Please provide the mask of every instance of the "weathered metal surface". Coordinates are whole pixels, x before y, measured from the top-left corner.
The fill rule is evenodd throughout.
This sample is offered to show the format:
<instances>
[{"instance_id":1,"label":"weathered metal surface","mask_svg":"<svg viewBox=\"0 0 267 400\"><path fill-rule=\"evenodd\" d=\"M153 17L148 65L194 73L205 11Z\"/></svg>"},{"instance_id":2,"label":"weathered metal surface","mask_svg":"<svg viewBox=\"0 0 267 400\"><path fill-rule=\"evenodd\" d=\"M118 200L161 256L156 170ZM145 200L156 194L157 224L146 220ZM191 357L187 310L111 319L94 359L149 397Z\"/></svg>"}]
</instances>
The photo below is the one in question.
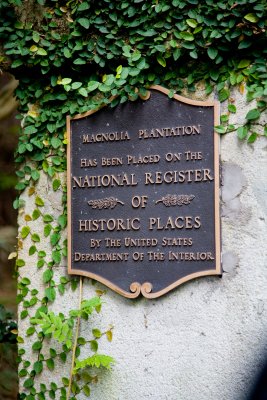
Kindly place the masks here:
<instances>
[{"instance_id":1,"label":"weathered metal surface","mask_svg":"<svg viewBox=\"0 0 267 400\"><path fill-rule=\"evenodd\" d=\"M210 102L197 102L177 96L173 99L168 98L166 89L154 87L148 100L130 101L113 109L105 108L68 119L69 146L68 151L68 175L69 273L88 276L101 282L126 297L135 298L141 293L148 298L158 297L184 282L200 276L220 274L219 179L218 139L214 133L217 115L217 104Z\"/></svg>"}]
</instances>

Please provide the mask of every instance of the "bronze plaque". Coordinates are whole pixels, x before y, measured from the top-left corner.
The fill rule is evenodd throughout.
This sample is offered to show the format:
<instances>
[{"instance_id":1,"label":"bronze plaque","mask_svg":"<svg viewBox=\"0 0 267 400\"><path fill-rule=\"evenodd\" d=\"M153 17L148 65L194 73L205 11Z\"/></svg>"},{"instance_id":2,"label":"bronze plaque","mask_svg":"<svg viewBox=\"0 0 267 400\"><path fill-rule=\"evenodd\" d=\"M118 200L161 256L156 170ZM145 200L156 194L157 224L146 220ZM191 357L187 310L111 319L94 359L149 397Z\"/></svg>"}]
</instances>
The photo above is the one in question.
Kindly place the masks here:
<instances>
[{"instance_id":1,"label":"bronze plaque","mask_svg":"<svg viewBox=\"0 0 267 400\"><path fill-rule=\"evenodd\" d=\"M203 102L190 100L176 95L171 99L167 96L168 90L154 85L150 91L150 96L147 100L129 101L112 109L107 107L68 119L68 253L69 273L87 276L101 282L125 297L134 298L141 294L149 299L159 297L184 282L197 277L208 275L220 275L219 172L218 138L214 131L218 114L216 102Z\"/></svg>"}]
</instances>

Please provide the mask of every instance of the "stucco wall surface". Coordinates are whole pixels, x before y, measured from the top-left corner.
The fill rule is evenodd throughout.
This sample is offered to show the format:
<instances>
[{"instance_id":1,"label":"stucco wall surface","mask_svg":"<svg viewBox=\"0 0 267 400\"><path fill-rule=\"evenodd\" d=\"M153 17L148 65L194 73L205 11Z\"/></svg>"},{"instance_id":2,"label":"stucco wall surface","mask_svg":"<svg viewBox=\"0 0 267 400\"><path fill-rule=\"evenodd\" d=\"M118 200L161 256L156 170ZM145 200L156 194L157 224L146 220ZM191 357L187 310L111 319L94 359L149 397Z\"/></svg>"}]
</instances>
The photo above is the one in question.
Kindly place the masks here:
<instances>
[{"instance_id":1,"label":"stucco wall surface","mask_svg":"<svg viewBox=\"0 0 267 400\"><path fill-rule=\"evenodd\" d=\"M101 314L94 316L91 321L81 323L82 334L91 339L91 328L98 327L105 330L112 323L114 336L111 344L103 337L100 342L100 353L111 354L117 361L111 371L100 373L98 384L93 384L91 398L95 400L134 400L138 399L165 400L245 400L253 381L267 358L267 264L266 259L267 177L266 157L267 143L266 138L259 139L252 145L240 143L234 132L221 138L222 186L221 200L223 276L201 278L187 283L156 300L139 299L135 300L126 299L108 289L103 298L104 303ZM61 212L61 192L53 192L48 177L42 176L37 188L38 195L46 199L45 212L57 215ZM36 287L42 292L42 272L36 269L36 258L27 256L31 239L27 237L19 257L27 260L27 264L19 272L32 280L32 287ZM64 296L58 297L51 307L55 312L65 312L78 306L78 292L68 290ZM230 118L235 122L241 123L248 109L243 97L237 92L234 97L238 112ZM31 347L36 337L26 337L27 322L23 319L20 323L20 335L24 337L27 356L35 360ZM60 380L63 369L68 375L69 365L57 367L54 373L48 372L42 376L42 381ZM84 298L92 298L97 288L105 289L101 284L93 284L85 278L83 293ZM20 226L24 224L22 215L33 212L35 198L25 193L26 206L20 216ZM32 230L42 235L42 247L50 251L49 239L43 238L43 227L36 221L32 221ZM66 274L66 259L55 271L55 280ZM79 399L87 398L79 395Z\"/></svg>"}]
</instances>

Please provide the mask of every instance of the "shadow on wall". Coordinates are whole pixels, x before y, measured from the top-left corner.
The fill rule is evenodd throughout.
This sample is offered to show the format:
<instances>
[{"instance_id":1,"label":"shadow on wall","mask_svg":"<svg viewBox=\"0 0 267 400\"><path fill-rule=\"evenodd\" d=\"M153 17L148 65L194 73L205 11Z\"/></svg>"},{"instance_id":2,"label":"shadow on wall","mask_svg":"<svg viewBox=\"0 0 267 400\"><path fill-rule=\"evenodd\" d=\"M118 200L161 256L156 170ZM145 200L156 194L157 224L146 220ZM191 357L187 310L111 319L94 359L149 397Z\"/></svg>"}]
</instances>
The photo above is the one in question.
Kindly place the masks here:
<instances>
[{"instance_id":1,"label":"shadow on wall","mask_svg":"<svg viewBox=\"0 0 267 400\"><path fill-rule=\"evenodd\" d=\"M248 400L267 400L267 361L264 368L261 372L257 377L256 380L256 382L250 393L250 394L247 399Z\"/></svg>"},{"instance_id":2,"label":"shadow on wall","mask_svg":"<svg viewBox=\"0 0 267 400\"><path fill-rule=\"evenodd\" d=\"M17 398L17 366L16 362L17 352L16 339L11 331L16 328L16 323L13 319L16 313L16 283L14 277L14 260L8 260L8 255L14 251L16 245L17 227L17 214L13 207L13 202L16 196L14 188L16 181L14 158L13 154L16 148L18 139L19 121L15 119L17 104L13 96L13 92L17 85L17 81L10 74L2 74L0 77L0 147L1 151L0 164L0 399L13 400Z\"/></svg>"}]
</instances>

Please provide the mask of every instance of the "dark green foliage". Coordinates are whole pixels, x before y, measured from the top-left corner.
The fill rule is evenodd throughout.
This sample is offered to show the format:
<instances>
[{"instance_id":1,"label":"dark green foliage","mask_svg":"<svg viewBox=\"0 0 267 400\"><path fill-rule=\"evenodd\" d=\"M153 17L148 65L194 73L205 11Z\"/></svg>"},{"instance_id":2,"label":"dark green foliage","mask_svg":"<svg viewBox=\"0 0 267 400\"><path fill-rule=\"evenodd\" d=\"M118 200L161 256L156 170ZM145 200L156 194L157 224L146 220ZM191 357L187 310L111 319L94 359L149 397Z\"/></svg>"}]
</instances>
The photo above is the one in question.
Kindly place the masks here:
<instances>
[{"instance_id":1,"label":"dark green foliage","mask_svg":"<svg viewBox=\"0 0 267 400\"><path fill-rule=\"evenodd\" d=\"M38 180L38 169L43 169L53 178L58 171L65 170L65 116L83 112L107 102L110 96L118 96L110 105L126 101L129 97L134 100L152 84L159 84L179 92L185 88L190 91L195 89L195 84L200 81L206 82L207 94L217 85L220 102L229 98L231 86L247 83L251 97L265 98L267 73L265 61L266 49L266 0L229 0L225 2L166 0L148 2L132 0L121 0L114 2L109 0L91 1L70 1L65 4L55 1L26 1L22 8L16 1L10 0L1 2L0 9L0 40L4 48L0 63L14 73L21 80L17 93L23 113L28 113L18 148L17 161L23 162L27 154L37 163L37 169L29 172L33 180ZM29 183L28 178L19 184L21 190ZM28 175L27 166L21 169L20 174ZM61 184L55 179L53 185L55 191ZM28 110L28 104L34 105Z\"/></svg>"}]
</instances>

